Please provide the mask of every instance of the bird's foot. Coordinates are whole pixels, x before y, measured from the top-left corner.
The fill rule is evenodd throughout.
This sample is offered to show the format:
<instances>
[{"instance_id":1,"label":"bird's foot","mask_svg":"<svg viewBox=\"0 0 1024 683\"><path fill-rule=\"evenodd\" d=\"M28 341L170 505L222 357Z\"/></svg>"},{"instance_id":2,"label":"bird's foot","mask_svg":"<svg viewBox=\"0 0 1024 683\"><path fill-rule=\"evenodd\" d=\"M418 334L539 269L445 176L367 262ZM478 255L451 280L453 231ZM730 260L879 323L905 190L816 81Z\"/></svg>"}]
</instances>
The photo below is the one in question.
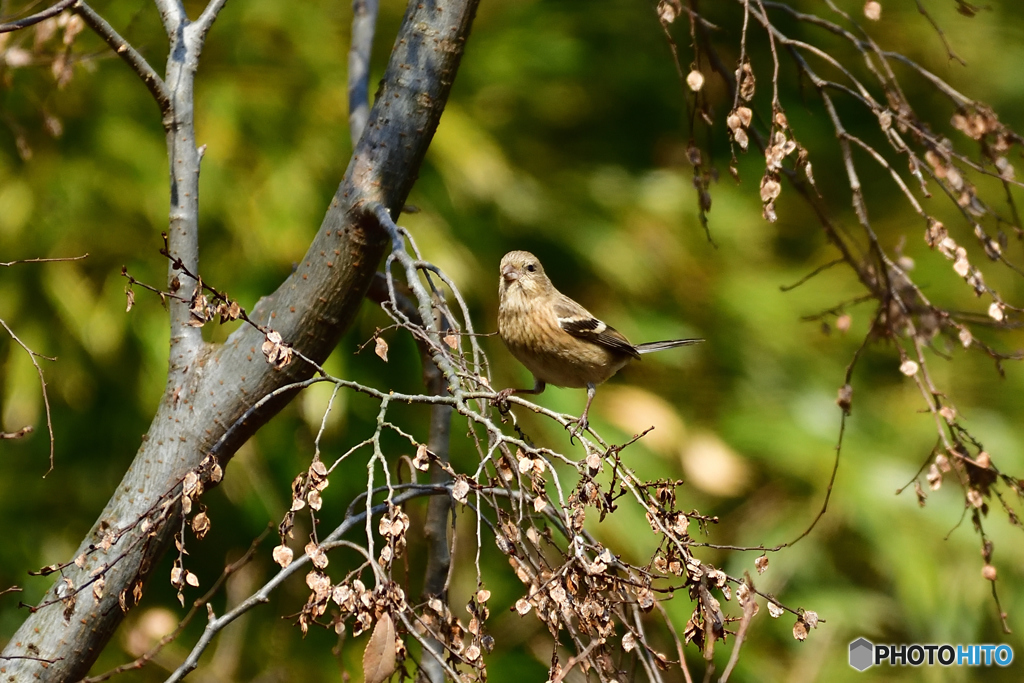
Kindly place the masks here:
<instances>
[{"instance_id":1,"label":"bird's foot","mask_svg":"<svg viewBox=\"0 0 1024 683\"><path fill-rule=\"evenodd\" d=\"M574 438L580 438L584 432L589 429L589 423L586 415L582 415L582 416L566 425L566 427L569 431L570 439L570 444L573 444Z\"/></svg>"},{"instance_id":2,"label":"bird's foot","mask_svg":"<svg viewBox=\"0 0 1024 683\"><path fill-rule=\"evenodd\" d=\"M516 390L513 388L506 388L497 392L494 398L491 399L491 404L498 408L500 413L506 413L509 408L508 399Z\"/></svg>"}]
</instances>

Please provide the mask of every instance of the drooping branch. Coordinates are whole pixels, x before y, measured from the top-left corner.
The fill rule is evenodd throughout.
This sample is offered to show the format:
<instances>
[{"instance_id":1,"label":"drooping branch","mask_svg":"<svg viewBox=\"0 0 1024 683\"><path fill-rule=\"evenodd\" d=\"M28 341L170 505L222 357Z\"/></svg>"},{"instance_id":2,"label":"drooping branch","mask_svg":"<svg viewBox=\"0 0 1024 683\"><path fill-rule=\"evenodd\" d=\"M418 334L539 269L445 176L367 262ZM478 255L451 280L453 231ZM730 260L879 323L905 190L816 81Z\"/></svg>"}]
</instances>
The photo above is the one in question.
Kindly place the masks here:
<instances>
[{"instance_id":1,"label":"drooping branch","mask_svg":"<svg viewBox=\"0 0 1024 683\"><path fill-rule=\"evenodd\" d=\"M54 468L55 442L51 411L44 374L38 362L37 357L52 361L57 358L48 357L34 351L21 340L2 318L0 323L12 340L20 346L25 351L37 373L39 381L45 409L46 421L49 440L49 467L47 474ZM3 433L3 439L12 439L21 438L34 430L31 426L26 426L13 433Z\"/></svg>"}]
</instances>

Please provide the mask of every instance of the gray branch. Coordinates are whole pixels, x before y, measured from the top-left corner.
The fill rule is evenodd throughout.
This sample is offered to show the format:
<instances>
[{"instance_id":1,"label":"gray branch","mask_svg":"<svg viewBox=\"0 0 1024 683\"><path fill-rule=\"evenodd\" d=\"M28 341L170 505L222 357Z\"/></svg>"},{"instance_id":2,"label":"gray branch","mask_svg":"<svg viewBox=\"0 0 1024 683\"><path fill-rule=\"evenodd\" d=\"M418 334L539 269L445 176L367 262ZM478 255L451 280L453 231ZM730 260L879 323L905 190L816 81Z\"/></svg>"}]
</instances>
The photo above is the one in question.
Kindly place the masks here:
<instances>
[{"instance_id":1,"label":"gray branch","mask_svg":"<svg viewBox=\"0 0 1024 683\"><path fill-rule=\"evenodd\" d=\"M166 114L171 104L171 95L162 79L148 63L142 55L133 47L104 19L87 4L80 0L73 4L72 10L82 18L86 24L106 42L122 60L126 62L139 77L150 91L160 108L162 114Z\"/></svg>"},{"instance_id":2,"label":"gray branch","mask_svg":"<svg viewBox=\"0 0 1024 683\"><path fill-rule=\"evenodd\" d=\"M369 69L378 9L378 0L353 0L353 17L351 31L351 42L348 61L348 79L350 135L353 147L357 144L364 130L369 114Z\"/></svg>"},{"instance_id":3,"label":"gray branch","mask_svg":"<svg viewBox=\"0 0 1024 683\"><path fill-rule=\"evenodd\" d=\"M237 330L222 346L203 345L196 328L186 337L180 327L188 312L184 304L172 306L172 345L167 390L133 463L75 555L84 557L81 568L71 563L62 573L76 589L86 584L94 570L104 571L105 589L98 599L90 588L79 593L65 620L68 587L62 577L9 641L3 653L5 674L16 680L77 680L86 674L124 616L117 599L145 580L181 522L177 511L159 507L189 471L195 471L222 434L259 399L284 385L310 377L312 368L298 360L281 370L273 370L259 351L265 335L249 326ZM411 3L385 74L382 90L344 177L299 268L273 293L256 304L250 318L265 322L305 356L322 363L353 320L390 240L366 206L379 202L397 216L413 184L448 97L466 41L478 0ZM193 244L197 230L199 153L194 142L191 104L192 84L203 36L203 25L187 25L179 2L156 0L172 40L166 82L173 95L174 117L166 120L172 176L170 240L172 253L191 269L199 259ZM222 448L221 464L262 425L295 396L285 392L251 415ZM111 530L117 540L107 549L100 545ZM48 661L18 659L29 655Z\"/></svg>"},{"instance_id":4,"label":"gray branch","mask_svg":"<svg viewBox=\"0 0 1024 683\"><path fill-rule=\"evenodd\" d=\"M0 33L12 32L18 30L34 25L54 16L58 15L70 6L74 4L75 0L59 0L61 1L42 11L19 20L6 23L0 23Z\"/></svg>"}]
</instances>

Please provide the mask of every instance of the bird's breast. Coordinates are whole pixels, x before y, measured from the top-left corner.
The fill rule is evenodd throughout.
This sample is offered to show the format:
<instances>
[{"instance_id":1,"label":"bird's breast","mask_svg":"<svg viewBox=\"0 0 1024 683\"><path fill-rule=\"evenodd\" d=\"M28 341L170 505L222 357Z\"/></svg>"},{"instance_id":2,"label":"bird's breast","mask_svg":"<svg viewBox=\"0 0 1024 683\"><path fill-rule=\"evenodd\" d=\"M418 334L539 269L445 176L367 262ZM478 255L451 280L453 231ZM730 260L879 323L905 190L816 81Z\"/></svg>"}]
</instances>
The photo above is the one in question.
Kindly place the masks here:
<instances>
[{"instance_id":1,"label":"bird's breast","mask_svg":"<svg viewBox=\"0 0 1024 683\"><path fill-rule=\"evenodd\" d=\"M561 387L580 388L606 381L628 362L629 356L615 353L595 343L572 336L562 329L552 308L528 299L513 287L509 287L499 306L498 326L499 334L509 350L535 377L549 384Z\"/></svg>"}]
</instances>

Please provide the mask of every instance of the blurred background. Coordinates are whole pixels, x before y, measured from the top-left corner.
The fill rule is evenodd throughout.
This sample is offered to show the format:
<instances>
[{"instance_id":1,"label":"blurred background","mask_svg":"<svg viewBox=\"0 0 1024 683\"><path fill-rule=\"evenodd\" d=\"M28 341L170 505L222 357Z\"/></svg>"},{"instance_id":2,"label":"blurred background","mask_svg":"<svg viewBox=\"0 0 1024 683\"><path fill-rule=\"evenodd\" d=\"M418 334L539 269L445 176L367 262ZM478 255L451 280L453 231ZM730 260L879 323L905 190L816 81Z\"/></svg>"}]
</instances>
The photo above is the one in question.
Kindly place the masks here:
<instances>
[{"instance_id":1,"label":"blurred background","mask_svg":"<svg viewBox=\"0 0 1024 683\"><path fill-rule=\"evenodd\" d=\"M874 314L870 304L848 307L849 330L837 330L834 316L804 320L864 292L848 268L835 267L789 293L780 290L838 255L805 205L784 185L776 224L762 220L758 186L765 162L757 151L739 157L739 183L730 178L721 86L709 75L708 91L718 117L710 146L721 179L711 186L710 244L699 221L686 146L689 137L684 94L651 1L491 0L482 3L450 102L409 201L421 210L401 217L427 258L446 270L467 297L478 331L496 331L497 263L511 249L537 253L557 287L637 341L700 335L705 345L644 357L599 390L590 420L606 438L620 443L653 424L657 429L623 455L642 477L684 479L680 507L720 517L706 541L723 544L772 546L795 538L821 509L841 422L835 394ZM0 589L19 584L25 592L0 596L0 643L9 637L51 582L24 572L69 559L134 456L164 388L168 329L160 301L139 289L134 310L126 314L122 264L138 279L158 286L167 272L159 235L167 223L167 161L158 110L137 78L88 31L78 37L62 70L51 66L62 37L29 32L3 36L0 74L0 260L90 254L81 262L0 267L0 315L33 350L59 359L44 363L56 436L56 468L46 479L48 445L39 382L24 350L0 334L0 417L5 431L36 425L31 439L0 442ZM732 681L1018 681L1024 656L1024 542L996 505L987 520L1002 603L1014 635L1003 635L960 488L949 480L920 507L909 484L936 445L934 422L889 344L869 345L853 375L854 402L829 511L808 538L777 554L756 583L788 605L815 610L825 622L803 644L792 639L792 617L756 616ZM202 277L249 307L279 284L304 252L348 163L346 68L350 11L344 2L229 2L210 34L197 79L197 138L208 146L201 171ZM213 531L191 547L190 565L205 588L288 508L292 478L307 467L331 389L321 384L299 397L237 454L221 487L206 496ZM1024 19L1012 3L993 3L969 19L949 0L928 8L967 67L947 58L941 39L912 3L886 3L870 34L885 49L901 50L971 97L987 102L1014 129L1024 128ZM222 634L193 678L198 681L358 680L365 637L344 641L316 629L305 639L284 615L297 613L309 591L298 577ZM990 358L958 347L930 358L932 375L1002 471L1023 476L1024 369L1011 363L1001 378ZM886 176L859 157L869 210L882 243L914 259L916 280L939 306L984 314L985 306L922 239L924 226ZM485 542L484 567L498 648L487 658L491 681L544 681L550 656L549 636L536 619L507 610L523 593L504 558ZM856 672L847 665L847 645L860 635L879 643L1009 643L1019 659L1007 670L903 668ZM784 61L780 94L796 136L810 151L819 188L839 226L856 227L835 138L816 96ZM356 349L389 320L369 302L326 366L335 375L401 391L421 391L419 356L407 334L388 334L390 362ZM184 615L167 582L169 558L94 669L98 673L139 654ZM97 1L94 6L161 70L167 45L151 3ZM328 460L372 432L377 402L341 392L320 447ZM625 506L592 530L625 557L642 563L657 542L640 513ZM213 603L218 613L253 590L274 571L269 542ZM911 103L946 133L953 108L905 70L897 74ZM707 8L725 63L736 63L741 13L725 3ZM151 665L120 680L158 681L177 665L202 629L202 617ZM493 336L484 340L496 386L528 386L527 374ZM374 53L373 84L383 71L404 6L384 0ZM324 519L338 518L363 481L365 461L353 461L350 484L337 477L325 494ZM755 107L768 112L771 61L763 33L750 28L750 51L759 86ZM736 576L753 570L756 554L705 550L697 555ZM986 279L1012 303L1024 302L1024 281L988 264ZM586 399L583 391L548 389L538 403L578 415ZM838 97L846 126L870 138L878 123L862 109ZM452 445L455 470L473 470L476 457L456 419ZM470 561L454 578L451 604L457 612L476 588ZM523 417L535 440L570 450L564 430ZM858 69L859 59L821 32L786 24L791 34L834 49ZM974 334L1006 352L1024 346L1021 333L976 329ZM427 410L403 407L394 412L410 432L426 436ZM680 631L693 607L680 595L665 604ZM673 27L685 71L692 56L685 19ZM970 230L950 212L950 233L967 244ZM1006 257L1024 265L1020 242L1012 238ZM862 2L835 3L862 19ZM720 647L715 657L721 671L732 647ZM410 536L411 566L424 549ZM691 669L701 676L700 655L691 648ZM205 331L221 341L233 326ZM414 529L425 505L410 505ZM420 592L414 572L406 593ZM825 11L809 0L792 5Z\"/></svg>"}]
</instances>

